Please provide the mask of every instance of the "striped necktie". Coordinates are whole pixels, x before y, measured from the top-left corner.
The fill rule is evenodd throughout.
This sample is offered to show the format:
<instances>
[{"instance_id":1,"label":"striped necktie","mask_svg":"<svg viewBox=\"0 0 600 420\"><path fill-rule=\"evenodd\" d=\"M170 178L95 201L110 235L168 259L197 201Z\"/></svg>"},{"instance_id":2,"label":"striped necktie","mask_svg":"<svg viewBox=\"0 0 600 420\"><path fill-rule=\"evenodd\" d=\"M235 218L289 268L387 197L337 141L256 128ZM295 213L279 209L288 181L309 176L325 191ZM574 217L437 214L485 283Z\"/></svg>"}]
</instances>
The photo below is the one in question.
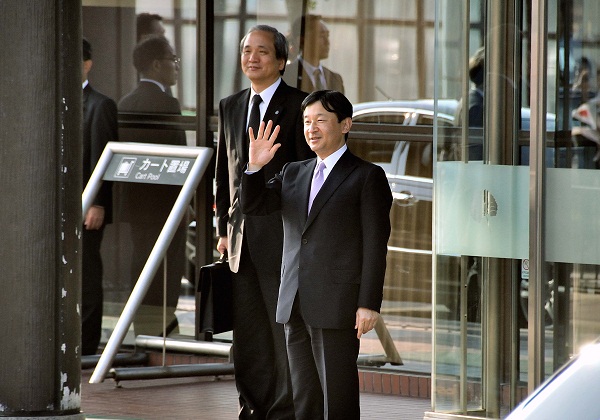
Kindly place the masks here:
<instances>
[{"instance_id":1,"label":"striped necktie","mask_svg":"<svg viewBox=\"0 0 600 420\"><path fill-rule=\"evenodd\" d=\"M321 75L322 73L320 69L318 68L314 70L313 74L315 82L315 89L318 90L322 90L325 88L322 82Z\"/></svg>"}]
</instances>

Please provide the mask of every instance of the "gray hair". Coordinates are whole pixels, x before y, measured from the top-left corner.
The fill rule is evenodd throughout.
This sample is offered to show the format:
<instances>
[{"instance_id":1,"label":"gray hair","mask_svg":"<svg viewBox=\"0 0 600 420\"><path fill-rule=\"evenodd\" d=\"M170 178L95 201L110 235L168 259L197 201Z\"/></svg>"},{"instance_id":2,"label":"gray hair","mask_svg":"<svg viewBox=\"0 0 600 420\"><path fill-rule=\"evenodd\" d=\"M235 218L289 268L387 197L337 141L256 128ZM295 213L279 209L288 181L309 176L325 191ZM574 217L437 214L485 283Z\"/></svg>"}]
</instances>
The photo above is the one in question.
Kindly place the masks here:
<instances>
[{"instance_id":1,"label":"gray hair","mask_svg":"<svg viewBox=\"0 0 600 420\"><path fill-rule=\"evenodd\" d=\"M285 70L285 64L288 58L288 50L289 48L287 38L275 28L271 26L267 25L256 25L251 28L242 39L240 43L240 55L243 50L244 44L249 34L256 31L260 31L267 32L272 34L274 39L274 44L276 59L284 61L284 68L280 70L280 74L283 75Z\"/></svg>"}]
</instances>

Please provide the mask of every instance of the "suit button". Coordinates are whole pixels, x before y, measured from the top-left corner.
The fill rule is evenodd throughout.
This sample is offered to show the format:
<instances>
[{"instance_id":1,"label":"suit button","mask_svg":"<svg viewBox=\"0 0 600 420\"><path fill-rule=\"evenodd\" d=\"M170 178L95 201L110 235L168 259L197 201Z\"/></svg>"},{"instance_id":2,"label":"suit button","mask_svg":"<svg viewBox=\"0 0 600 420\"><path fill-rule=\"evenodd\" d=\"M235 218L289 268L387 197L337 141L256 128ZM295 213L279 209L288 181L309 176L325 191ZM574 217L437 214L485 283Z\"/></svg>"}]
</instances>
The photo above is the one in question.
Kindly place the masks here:
<instances>
[{"instance_id":1,"label":"suit button","mask_svg":"<svg viewBox=\"0 0 600 420\"><path fill-rule=\"evenodd\" d=\"M308 243L307 239L303 238L302 240L302 244L307 244Z\"/></svg>"}]
</instances>

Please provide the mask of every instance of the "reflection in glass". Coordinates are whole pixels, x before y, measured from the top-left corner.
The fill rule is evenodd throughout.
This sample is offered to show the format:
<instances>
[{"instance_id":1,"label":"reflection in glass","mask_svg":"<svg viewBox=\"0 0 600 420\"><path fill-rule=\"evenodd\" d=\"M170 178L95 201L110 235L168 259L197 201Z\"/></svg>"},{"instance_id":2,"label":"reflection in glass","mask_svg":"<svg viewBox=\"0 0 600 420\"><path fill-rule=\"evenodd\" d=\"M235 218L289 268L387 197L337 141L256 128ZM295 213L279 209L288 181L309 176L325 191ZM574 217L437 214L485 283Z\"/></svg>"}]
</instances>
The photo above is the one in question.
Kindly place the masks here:
<instances>
[{"instance_id":1,"label":"reflection in glass","mask_svg":"<svg viewBox=\"0 0 600 420\"><path fill-rule=\"evenodd\" d=\"M130 3L113 6L97 6L95 2L89 5L84 2L82 11L84 35L94 40L98 50L94 76L116 103L138 87L140 76L157 80L165 87L165 93L155 84L162 96L156 100L147 96L140 101L129 99L120 103L121 121L124 112L137 114L127 118L134 121L125 125L120 122L120 140L189 145L196 145L196 132L186 131L168 118L164 120L163 114L180 115L182 108L187 115L195 113L196 101L196 71L195 67L196 47L196 1L187 1L189 8L179 8L172 2L140 1L130 8ZM114 223L107 227L102 250L105 271L104 292L105 298L102 343L106 342L130 294L170 209L167 197L171 192L161 192L166 186L149 185L148 191L131 193L129 203L142 207L133 220L123 217L125 202L119 197L123 190L131 187L136 188L139 184L116 183L114 190L115 202ZM134 344L134 332L161 336L165 325L173 337L176 333L194 336L193 287L190 283L192 270L186 262L186 237L189 220L185 220L177 236L179 246L168 259L167 266L171 268L178 266L177 274L170 282L168 304L171 316L163 326L163 271L159 268L156 294L150 306L144 305L125 339L125 346ZM173 49L157 57L160 67L172 71L167 78L143 75L133 66L133 52L136 45L136 17L143 13L150 13L159 17L152 25L164 33ZM142 329L139 315L146 311L153 320L149 329ZM139 242L144 244L145 250L134 249L132 240L143 233L149 235ZM154 216L153 229L138 229L137 224ZM170 108L159 106L166 103L178 104ZM169 58L181 57L180 64ZM179 192L180 187L172 187L174 194ZM136 260L140 261L134 270L132 262ZM152 199L160 203L147 204ZM158 211L161 206L167 213ZM169 140L176 136L178 141ZM148 292L147 299L154 293Z\"/></svg>"}]
</instances>

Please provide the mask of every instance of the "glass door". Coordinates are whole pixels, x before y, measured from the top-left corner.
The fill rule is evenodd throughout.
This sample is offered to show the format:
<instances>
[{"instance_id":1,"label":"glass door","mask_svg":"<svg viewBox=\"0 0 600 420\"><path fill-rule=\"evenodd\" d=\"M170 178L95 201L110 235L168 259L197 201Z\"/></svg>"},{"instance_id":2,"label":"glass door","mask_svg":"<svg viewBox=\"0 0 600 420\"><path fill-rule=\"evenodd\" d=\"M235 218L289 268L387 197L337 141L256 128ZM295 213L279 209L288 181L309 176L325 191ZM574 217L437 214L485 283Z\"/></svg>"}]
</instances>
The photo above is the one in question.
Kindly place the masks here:
<instances>
[{"instance_id":1,"label":"glass door","mask_svg":"<svg viewBox=\"0 0 600 420\"><path fill-rule=\"evenodd\" d=\"M597 64L600 59L600 31L595 24L600 17L600 4L587 0L572 1L558 0L548 4L548 36L546 45L548 60L546 103L547 110L556 114L556 131L553 143L546 143L544 154L550 159L540 181L545 184L545 194L541 203L544 213L544 237L540 259L543 263L541 274L546 281L542 282L538 298L544 309L544 345L537 349L543 361L537 367L543 380L563 364L584 345L597 339L600 334L600 316L595 308L600 302L600 278L599 228L595 215L600 184L598 143L597 106Z\"/></svg>"},{"instance_id":2,"label":"glass door","mask_svg":"<svg viewBox=\"0 0 600 420\"><path fill-rule=\"evenodd\" d=\"M600 58L600 32L594 24L600 16L598 2L557 0L524 2L514 5L482 0L463 2L459 8L454 1L437 1L436 98L461 97L461 112L455 128L436 127L437 160L434 166L434 356L432 383L433 406L436 413L498 418L507 414L515 405L582 347L600 335L599 291L600 227L594 216L600 187L597 118L597 63ZM448 283L454 285L458 316L449 318L444 303ZM477 68L482 62L483 80L477 80Z\"/></svg>"},{"instance_id":3,"label":"glass door","mask_svg":"<svg viewBox=\"0 0 600 420\"><path fill-rule=\"evenodd\" d=\"M437 127L437 159L434 171L434 253L434 333L434 359L432 381L433 408L435 412L498 418L515 402L519 377L519 326L526 327L526 319L519 306L519 286L528 256L528 213L529 169L519 158L519 142L528 137L530 109L521 100L522 79L521 70L522 10L514 5L482 0L463 2L458 8L456 2L440 0L438 4L437 99L460 98L453 128ZM448 295L452 296L454 313L447 312Z\"/></svg>"}]
</instances>

